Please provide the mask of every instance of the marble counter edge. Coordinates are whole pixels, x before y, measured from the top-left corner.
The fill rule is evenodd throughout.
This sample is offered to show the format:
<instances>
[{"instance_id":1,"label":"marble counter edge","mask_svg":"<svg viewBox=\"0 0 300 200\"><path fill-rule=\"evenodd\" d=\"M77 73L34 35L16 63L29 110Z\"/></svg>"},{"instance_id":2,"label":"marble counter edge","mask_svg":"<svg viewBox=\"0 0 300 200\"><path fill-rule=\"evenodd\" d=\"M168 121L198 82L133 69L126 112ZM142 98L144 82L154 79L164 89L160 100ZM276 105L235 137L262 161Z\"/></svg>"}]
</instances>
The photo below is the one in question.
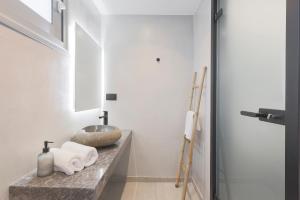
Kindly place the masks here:
<instances>
[{"instance_id":1,"label":"marble counter edge","mask_svg":"<svg viewBox=\"0 0 300 200\"><path fill-rule=\"evenodd\" d=\"M111 175L119 160L122 155L124 149L130 144L132 136L132 130L122 130L122 137L117 146L101 149L99 151L99 157L97 161L94 166L91 166L91 168L86 170L78 173L78 177L74 179L78 181L81 173L85 173L85 175L81 175L82 177L89 176L89 170L94 176L96 168L101 168L102 173L99 178L92 183L85 185L84 178L78 185L74 184L74 185L71 184L67 186L60 185L47 187L46 185L42 186L26 184L35 179L40 179L34 175L35 171L32 172L24 176L13 184L9 186L9 199L12 200L26 199L27 195L29 197L27 199L45 199L45 196L50 197L47 199L61 199L62 197L67 200L68 199L72 199L93 200L100 196L102 191ZM71 177L64 175L60 173L56 173L52 178L60 177L62 181L64 179L69 181L73 181ZM111 153L113 154L113 158L105 158L105 156ZM102 167L106 164L105 162L109 163L106 167ZM61 181L58 178L57 182ZM106 155L102 155L103 152Z\"/></svg>"}]
</instances>

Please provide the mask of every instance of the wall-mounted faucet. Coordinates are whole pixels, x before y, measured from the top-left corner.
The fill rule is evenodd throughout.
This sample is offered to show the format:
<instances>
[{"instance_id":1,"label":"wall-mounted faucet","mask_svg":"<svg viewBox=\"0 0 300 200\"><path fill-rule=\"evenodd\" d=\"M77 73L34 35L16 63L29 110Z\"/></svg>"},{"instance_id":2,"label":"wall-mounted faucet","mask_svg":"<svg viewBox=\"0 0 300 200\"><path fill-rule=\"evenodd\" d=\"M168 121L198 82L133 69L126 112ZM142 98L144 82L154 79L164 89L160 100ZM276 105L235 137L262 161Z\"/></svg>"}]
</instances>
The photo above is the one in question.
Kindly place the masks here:
<instances>
[{"instance_id":1,"label":"wall-mounted faucet","mask_svg":"<svg viewBox=\"0 0 300 200\"><path fill-rule=\"evenodd\" d=\"M103 123L104 125L108 125L108 111L103 111L104 115L99 117L99 119L102 119L103 117Z\"/></svg>"}]
</instances>

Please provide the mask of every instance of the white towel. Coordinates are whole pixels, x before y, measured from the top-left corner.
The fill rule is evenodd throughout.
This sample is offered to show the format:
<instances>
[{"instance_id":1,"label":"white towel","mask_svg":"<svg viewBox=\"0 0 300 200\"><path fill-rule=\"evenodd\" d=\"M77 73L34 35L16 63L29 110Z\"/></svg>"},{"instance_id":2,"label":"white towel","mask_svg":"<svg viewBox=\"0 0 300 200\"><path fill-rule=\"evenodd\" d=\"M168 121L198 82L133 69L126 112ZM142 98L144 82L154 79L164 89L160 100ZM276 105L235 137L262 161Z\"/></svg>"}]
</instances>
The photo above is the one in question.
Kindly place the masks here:
<instances>
[{"instance_id":1,"label":"white towel","mask_svg":"<svg viewBox=\"0 0 300 200\"><path fill-rule=\"evenodd\" d=\"M192 139L193 130L194 118L195 113L192 111L188 111L186 117L185 127L185 131L184 133L186 138L190 140Z\"/></svg>"},{"instance_id":2,"label":"white towel","mask_svg":"<svg viewBox=\"0 0 300 200\"><path fill-rule=\"evenodd\" d=\"M51 148L50 151L51 152L54 154L54 170L62 172L68 175L70 175L74 174L75 171L80 171L84 168L84 164L82 160L80 155L60 149L56 148Z\"/></svg>"},{"instance_id":3,"label":"white towel","mask_svg":"<svg viewBox=\"0 0 300 200\"><path fill-rule=\"evenodd\" d=\"M96 149L96 148L83 145L73 142L67 142L62 145L62 149L80 155L84 163L85 168L86 167L90 166L95 163L98 158L98 153Z\"/></svg>"}]
</instances>

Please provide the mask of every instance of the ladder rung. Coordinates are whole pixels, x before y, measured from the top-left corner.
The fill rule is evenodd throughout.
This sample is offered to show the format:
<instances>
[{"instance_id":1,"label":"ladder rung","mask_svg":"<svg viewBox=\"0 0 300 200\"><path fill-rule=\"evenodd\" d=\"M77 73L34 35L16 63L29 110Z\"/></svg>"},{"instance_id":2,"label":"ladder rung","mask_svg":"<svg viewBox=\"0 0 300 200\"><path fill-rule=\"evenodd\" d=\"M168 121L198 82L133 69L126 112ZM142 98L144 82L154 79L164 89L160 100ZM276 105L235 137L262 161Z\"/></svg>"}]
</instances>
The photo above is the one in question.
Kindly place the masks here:
<instances>
[{"instance_id":1,"label":"ladder rung","mask_svg":"<svg viewBox=\"0 0 300 200\"><path fill-rule=\"evenodd\" d=\"M184 139L187 141L185 142L191 143L191 141L187 138L184 136Z\"/></svg>"}]
</instances>

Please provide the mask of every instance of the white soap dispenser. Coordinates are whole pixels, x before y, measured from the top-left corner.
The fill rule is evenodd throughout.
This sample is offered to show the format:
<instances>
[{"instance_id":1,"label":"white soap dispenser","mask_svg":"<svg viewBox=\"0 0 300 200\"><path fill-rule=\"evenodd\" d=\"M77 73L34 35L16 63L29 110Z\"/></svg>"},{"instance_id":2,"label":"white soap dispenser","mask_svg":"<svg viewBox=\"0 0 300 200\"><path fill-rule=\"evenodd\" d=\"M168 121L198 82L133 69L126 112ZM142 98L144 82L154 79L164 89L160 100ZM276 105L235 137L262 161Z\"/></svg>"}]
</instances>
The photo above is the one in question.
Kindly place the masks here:
<instances>
[{"instance_id":1,"label":"white soap dispenser","mask_svg":"<svg viewBox=\"0 0 300 200\"><path fill-rule=\"evenodd\" d=\"M42 177L48 176L52 174L54 170L54 156L52 152L50 152L50 150L48 146L49 143L53 143L54 142L45 141L44 144L43 152L42 153L38 155L37 172L37 176Z\"/></svg>"}]
</instances>

